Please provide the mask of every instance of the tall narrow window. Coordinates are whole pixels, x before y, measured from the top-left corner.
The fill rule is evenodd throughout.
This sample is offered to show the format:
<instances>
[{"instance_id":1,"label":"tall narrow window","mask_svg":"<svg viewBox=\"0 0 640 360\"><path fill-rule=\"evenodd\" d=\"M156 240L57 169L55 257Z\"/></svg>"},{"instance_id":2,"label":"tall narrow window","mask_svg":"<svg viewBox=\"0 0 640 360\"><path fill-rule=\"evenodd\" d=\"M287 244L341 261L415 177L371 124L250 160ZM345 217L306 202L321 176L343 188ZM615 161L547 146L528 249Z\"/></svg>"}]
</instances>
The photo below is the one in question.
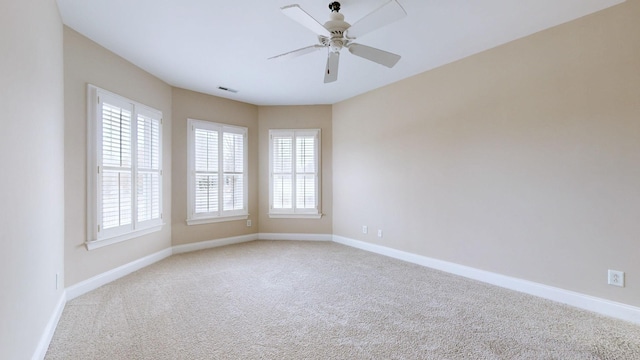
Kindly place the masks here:
<instances>
[{"instance_id":1,"label":"tall narrow window","mask_svg":"<svg viewBox=\"0 0 640 360\"><path fill-rule=\"evenodd\" d=\"M310 130L270 130L269 134L270 182L270 217L283 217L320 218L320 130L315 128Z\"/></svg>"},{"instance_id":2,"label":"tall narrow window","mask_svg":"<svg viewBox=\"0 0 640 360\"><path fill-rule=\"evenodd\" d=\"M162 113L158 111L90 85L88 89L89 111L88 137L89 141L89 195L88 238L87 245L90 249L129 239L150 232L159 230L162 225L162 170L161 166L162 132Z\"/></svg>"},{"instance_id":3,"label":"tall narrow window","mask_svg":"<svg viewBox=\"0 0 640 360\"><path fill-rule=\"evenodd\" d=\"M188 152L188 213L187 224L192 225L212 222L244 219L248 218L247 193L247 128L209 122L205 121L189 119Z\"/></svg>"}]
</instances>

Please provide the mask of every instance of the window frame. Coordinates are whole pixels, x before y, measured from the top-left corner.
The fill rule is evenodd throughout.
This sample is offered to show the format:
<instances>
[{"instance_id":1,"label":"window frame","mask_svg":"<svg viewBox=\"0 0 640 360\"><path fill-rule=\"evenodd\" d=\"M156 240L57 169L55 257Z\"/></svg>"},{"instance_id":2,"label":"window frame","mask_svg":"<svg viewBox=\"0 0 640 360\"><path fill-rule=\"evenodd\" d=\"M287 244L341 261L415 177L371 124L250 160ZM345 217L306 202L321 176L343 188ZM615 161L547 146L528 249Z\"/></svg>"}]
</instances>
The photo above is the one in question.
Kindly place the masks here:
<instances>
[{"instance_id":1,"label":"window frame","mask_svg":"<svg viewBox=\"0 0 640 360\"><path fill-rule=\"evenodd\" d=\"M196 225L221 222L243 220L248 219L249 215L248 208L248 128L246 127L203 120L193 119L189 118L187 121L187 217L186 221L187 225ZM196 213L196 193L195 181L196 177L195 158L195 129L201 129L218 132L218 202L219 206L218 211L203 213ZM223 190L224 186L223 181L225 172L223 165L224 160L223 155L223 139L225 133L241 134L243 137L243 207L239 210L223 210L224 198Z\"/></svg>"},{"instance_id":2,"label":"window frame","mask_svg":"<svg viewBox=\"0 0 640 360\"><path fill-rule=\"evenodd\" d=\"M268 215L270 218L309 219L320 219L323 215L321 211L322 178L321 145L321 129L269 129L269 211ZM315 184L316 182L315 195L316 202L314 208L297 208L296 193L297 186L296 181L296 174L301 173L296 171L297 158L296 147L296 138L299 136L315 136ZM291 169L292 180L291 184L292 190L292 205L291 209L278 209L274 208L274 144L273 140L274 136L291 136L292 140L292 171Z\"/></svg>"},{"instance_id":3,"label":"window frame","mask_svg":"<svg viewBox=\"0 0 640 360\"><path fill-rule=\"evenodd\" d=\"M161 111L139 103L91 84L87 84L87 237L85 246L90 250L132 239L161 230L165 223L163 218L163 115ZM131 108L131 164L130 168L131 180L131 214L130 224L124 225L109 229L104 229L102 225L102 184L105 167L103 161L102 102L108 98L110 105ZM143 221L138 221L138 188L137 179L140 174L138 164L138 120L139 115L158 121L158 168L151 170L158 174L158 217Z\"/></svg>"}]
</instances>

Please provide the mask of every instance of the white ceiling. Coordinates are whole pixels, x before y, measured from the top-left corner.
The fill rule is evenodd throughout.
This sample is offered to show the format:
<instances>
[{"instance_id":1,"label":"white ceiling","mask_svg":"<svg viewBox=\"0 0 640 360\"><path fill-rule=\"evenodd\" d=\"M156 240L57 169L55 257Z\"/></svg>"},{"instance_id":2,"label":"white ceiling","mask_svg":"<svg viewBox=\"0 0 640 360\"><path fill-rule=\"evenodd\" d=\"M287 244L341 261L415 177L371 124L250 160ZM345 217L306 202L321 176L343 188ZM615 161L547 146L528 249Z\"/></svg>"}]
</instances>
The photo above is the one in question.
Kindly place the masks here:
<instances>
[{"instance_id":1,"label":"white ceiling","mask_svg":"<svg viewBox=\"0 0 640 360\"><path fill-rule=\"evenodd\" d=\"M400 62L392 70L352 55L346 49L341 52L338 82L323 84L326 51L319 51L290 60L280 61L266 58L317 43L317 35L280 13L280 7L296 3L323 24L329 18L328 0L57 0L64 23L84 35L143 69L174 86L259 105L332 104L499 45L620 3L625 0L398 0L409 15L405 18L361 37L356 42L402 55ZM341 0L342 10L346 21L352 24L388 0ZM219 86L237 89L237 94L221 91Z\"/></svg>"}]
</instances>

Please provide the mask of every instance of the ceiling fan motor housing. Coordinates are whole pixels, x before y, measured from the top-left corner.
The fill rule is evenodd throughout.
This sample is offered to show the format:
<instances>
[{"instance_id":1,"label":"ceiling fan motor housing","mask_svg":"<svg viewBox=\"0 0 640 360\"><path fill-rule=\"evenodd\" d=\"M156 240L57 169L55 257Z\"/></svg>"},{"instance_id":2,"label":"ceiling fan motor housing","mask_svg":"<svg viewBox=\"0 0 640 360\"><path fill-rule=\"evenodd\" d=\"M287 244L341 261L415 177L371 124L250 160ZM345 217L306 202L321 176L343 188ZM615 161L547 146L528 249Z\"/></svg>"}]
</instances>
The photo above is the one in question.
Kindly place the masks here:
<instances>
[{"instance_id":1,"label":"ceiling fan motor housing","mask_svg":"<svg viewBox=\"0 0 640 360\"><path fill-rule=\"evenodd\" d=\"M344 15L338 12L340 8L340 4L338 2L334 2L329 5L329 7L332 11L330 15L330 20L324 23L324 27L331 33L331 37L328 42L332 52L339 52L343 46L347 45L347 41L344 37L344 33L351 25L344 21Z\"/></svg>"}]
</instances>

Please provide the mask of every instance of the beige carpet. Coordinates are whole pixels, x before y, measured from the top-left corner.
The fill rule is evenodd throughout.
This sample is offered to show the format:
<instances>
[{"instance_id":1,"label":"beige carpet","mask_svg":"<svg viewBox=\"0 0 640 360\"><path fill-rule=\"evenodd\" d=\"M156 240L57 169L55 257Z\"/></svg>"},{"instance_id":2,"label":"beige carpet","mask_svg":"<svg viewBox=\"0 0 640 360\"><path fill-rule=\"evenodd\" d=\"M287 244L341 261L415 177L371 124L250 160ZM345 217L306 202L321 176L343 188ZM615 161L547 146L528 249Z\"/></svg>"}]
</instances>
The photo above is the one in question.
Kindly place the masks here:
<instances>
[{"instance_id":1,"label":"beige carpet","mask_svg":"<svg viewBox=\"0 0 640 360\"><path fill-rule=\"evenodd\" d=\"M259 241L174 256L73 300L67 304L45 359L348 359L640 359L640 326L599 316L545 300L328 242Z\"/></svg>"}]
</instances>

